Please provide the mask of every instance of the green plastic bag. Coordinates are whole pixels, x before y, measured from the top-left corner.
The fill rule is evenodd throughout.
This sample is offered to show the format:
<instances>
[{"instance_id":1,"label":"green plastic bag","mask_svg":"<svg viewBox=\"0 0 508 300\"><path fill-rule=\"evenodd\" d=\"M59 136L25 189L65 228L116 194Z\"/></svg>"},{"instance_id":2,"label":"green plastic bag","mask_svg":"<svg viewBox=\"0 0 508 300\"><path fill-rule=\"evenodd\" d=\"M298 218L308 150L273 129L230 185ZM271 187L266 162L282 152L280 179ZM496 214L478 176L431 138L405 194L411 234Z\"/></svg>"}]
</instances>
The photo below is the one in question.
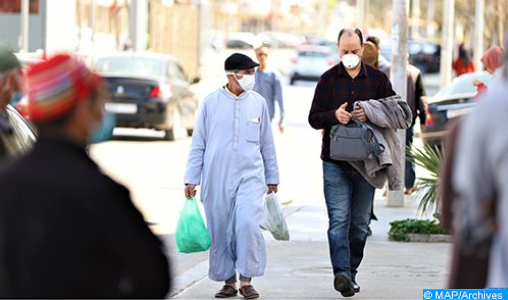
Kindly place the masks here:
<instances>
[{"instance_id":1,"label":"green plastic bag","mask_svg":"<svg viewBox=\"0 0 508 300\"><path fill-rule=\"evenodd\" d=\"M196 198L194 198L186 200L186 201L180 215L177 225L175 236L176 243L178 251L182 253L191 253L205 251L210 248L210 235L201 216Z\"/></svg>"}]
</instances>

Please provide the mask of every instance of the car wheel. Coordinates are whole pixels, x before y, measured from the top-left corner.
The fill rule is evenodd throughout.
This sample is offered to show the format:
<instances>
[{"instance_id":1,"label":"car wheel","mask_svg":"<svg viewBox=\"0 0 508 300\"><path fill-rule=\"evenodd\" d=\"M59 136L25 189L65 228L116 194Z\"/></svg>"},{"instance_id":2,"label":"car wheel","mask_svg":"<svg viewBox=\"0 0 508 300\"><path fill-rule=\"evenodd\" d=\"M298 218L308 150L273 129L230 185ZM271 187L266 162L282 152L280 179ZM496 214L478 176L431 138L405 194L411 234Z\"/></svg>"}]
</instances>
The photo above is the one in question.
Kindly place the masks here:
<instances>
[{"instance_id":1,"label":"car wheel","mask_svg":"<svg viewBox=\"0 0 508 300\"><path fill-rule=\"evenodd\" d=\"M175 139L175 133L173 128L172 128L168 130L164 130L165 136L164 134L164 139L168 141L174 141Z\"/></svg>"},{"instance_id":2,"label":"car wheel","mask_svg":"<svg viewBox=\"0 0 508 300\"><path fill-rule=\"evenodd\" d=\"M171 128L170 129L164 130L165 134L165 140L172 141L176 140L178 136L179 137L180 137L184 135L185 130L186 129L181 126L181 120L179 111L177 107L175 107L173 111Z\"/></svg>"}]
</instances>

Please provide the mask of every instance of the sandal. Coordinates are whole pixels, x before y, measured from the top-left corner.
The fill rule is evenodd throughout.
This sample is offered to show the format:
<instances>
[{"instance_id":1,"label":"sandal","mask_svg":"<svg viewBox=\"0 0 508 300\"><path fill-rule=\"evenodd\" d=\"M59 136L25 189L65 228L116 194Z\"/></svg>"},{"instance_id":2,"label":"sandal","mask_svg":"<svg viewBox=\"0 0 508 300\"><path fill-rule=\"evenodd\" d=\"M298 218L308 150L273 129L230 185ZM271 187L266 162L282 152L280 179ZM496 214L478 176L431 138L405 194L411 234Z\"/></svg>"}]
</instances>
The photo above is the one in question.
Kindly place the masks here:
<instances>
[{"instance_id":1,"label":"sandal","mask_svg":"<svg viewBox=\"0 0 508 300\"><path fill-rule=\"evenodd\" d=\"M240 294L246 299L254 299L259 298L259 296L258 292L254 289L252 285L248 285L241 287L239 290Z\"/></svg>"},{"instance_id":2,"label":"sandal","mask_svg":"<svg viewBox=\"0 0 508 300\"><path fill-rule=\"evenodd\" d=\"M228 298L236 296L238 292L239 291L229 285L224 285L220 291L215 294L215 298Z\"/></svg>"}]
</instances>

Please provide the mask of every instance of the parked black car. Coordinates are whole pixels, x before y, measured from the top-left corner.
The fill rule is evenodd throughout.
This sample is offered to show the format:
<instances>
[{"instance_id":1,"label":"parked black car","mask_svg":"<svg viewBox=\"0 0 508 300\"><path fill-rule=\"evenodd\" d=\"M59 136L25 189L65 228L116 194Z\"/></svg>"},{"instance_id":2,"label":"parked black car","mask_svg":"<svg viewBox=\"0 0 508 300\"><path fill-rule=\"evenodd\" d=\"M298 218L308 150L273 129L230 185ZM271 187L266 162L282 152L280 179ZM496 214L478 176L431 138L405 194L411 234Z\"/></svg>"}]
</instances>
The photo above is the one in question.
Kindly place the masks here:
<instances>
[{"instance_id":1,"label":"parked black car","mask_svg":"<svg viewBox=\"0 0 508 300\"><path fill-rule=\"evenodd\" d=\"M0 128L0 165L4 162L9 159L26 153L31 150L36 140L36 136L35 132L29 124L12 106L8 105L6 110L8 115L1 115L0 118L2 118Z\"/></svg>"},{"instance_id":2,"label":"parked black car","mask_svg":"<svg viewBox=\"0 0 508 300\"><path fill-rule=\"evenodd\" d=\"M431 42L420 40L414 40L410 39L412 40L408 40L408 47L409 59L410 63L417 67L424 73L434 73L439 72L440 68L440 52L441 50L440 45L435 44ZM391 44L386 43L381 45L381 55L389 61L391 61Z\"/></svg>"},{"instance_id":3,"label":"parked black car","mask_svg":"<svg viewBox=\"0 0 508 300\"><path fill-rule=\"evenodd\" d=\"M94 69L104 77L108 85L109 98L106 104L106 111L116 114L116 127L147 128L165 131L165 139L174 141L176 132L180 129L186 129L188 135L192 135L198 104L197 98L190 88L190 83L196 83L198 79L189 82L180 65L175 58L169 55L149 53L123 52L100 57L95 60Z\"/></svg>"},{"instance_id":4,"label":"parked black car","mask_svg":"<svg viewBox=\"0 0 508 300\"><path fill-rule=\"evenodd\" d=\"M493 77L487 72L478 72L474 73L465 74L456 78L447 86L442 89L435 95L428 99L426 125L422 133L422 139L425 144L433 146L435 145L440 146L446 133L448 123L455 118L468 113L471 109L475 107L476 103L474 99L477 93L477 88L472 84L476 78L487 85Z\"/></svg>"}]
</instances>

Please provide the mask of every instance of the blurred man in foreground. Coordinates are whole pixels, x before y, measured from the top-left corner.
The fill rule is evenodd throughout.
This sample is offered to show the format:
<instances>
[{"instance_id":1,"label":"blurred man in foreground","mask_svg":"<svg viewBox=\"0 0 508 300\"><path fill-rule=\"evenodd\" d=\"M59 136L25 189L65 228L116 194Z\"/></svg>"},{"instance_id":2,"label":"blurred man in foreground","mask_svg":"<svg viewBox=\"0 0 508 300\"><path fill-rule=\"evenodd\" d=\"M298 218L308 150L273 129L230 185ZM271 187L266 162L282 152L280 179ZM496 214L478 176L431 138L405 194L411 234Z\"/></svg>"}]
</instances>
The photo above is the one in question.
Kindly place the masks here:
<instances>
[{"instance_id":1,"label":"blurred man in foreground","mask_svg":"<svg viewBox=\"0 0 508 300\"><path fill-rule=\"evenodd\" d=\"M460 126L452 172L452 183L456 194L448 196L453 197L454 223L458 255L481 258L488 257L488 264L485 288L508 288L508 219L506 215L508 208L508 145L508 137L505 124L508 117L508 102L506 98L508 91L508 58L505 51L504 66L496 71L487 91L481 94L477 107L469 115L465 116ZM456 276L460 282L465 282L465 276L473 274L473 272L452 272L451 275ZM474 275L485 269L479 265L482 269L474 270ZM469 286L463 286L459 288L478 288ZM463 263L471 264L470 260Z\"/></svg>"},{"instance_id":2,"label":"blurred man in foreground","mask_svg":"<svg viewBox=\"0 0 508 300\"><path fill-rule=\"evenodd\" d=\"M30 116L38 130L39 138L33 150L25 156L6 165L0 172L0 189L2 193L0 200L0 290L1 298L163 298L169 290L169 268L161 243L151 232L145 223L142 216L131 201L128 190L102 173L94 162L86 155L85 150L95 128L99 126L103 117L104 94L100 78L91 72L79 61L71 56L62 54L36 64L28 70L28 91Z\"/></svg>"}]
</instances>

